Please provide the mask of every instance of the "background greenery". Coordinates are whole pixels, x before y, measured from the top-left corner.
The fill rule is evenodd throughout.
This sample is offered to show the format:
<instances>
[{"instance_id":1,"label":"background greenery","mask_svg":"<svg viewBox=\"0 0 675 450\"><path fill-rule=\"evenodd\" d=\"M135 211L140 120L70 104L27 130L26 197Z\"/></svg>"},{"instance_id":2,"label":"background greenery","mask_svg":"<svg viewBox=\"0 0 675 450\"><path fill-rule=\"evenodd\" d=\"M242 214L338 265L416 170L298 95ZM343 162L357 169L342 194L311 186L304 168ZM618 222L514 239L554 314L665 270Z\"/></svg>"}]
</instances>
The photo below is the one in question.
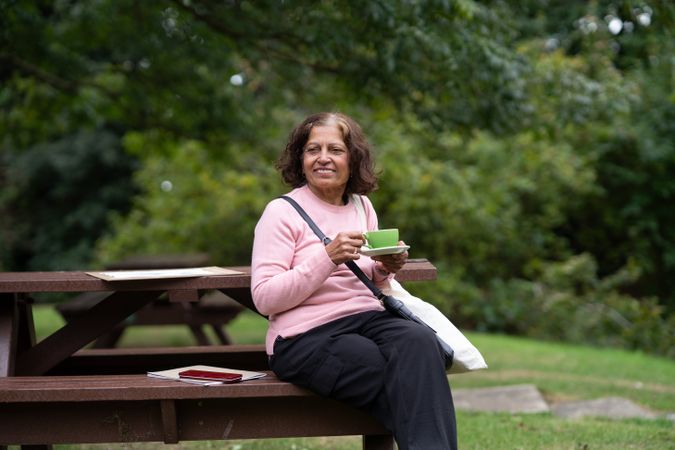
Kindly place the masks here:
<instances>
[{"instance_id":1,"label":"background greenery","mask_svg":"<svg viewBox=\"0 0 675 450\"><path fill-rule=\"evenodd\" d=\"M675 356L675 177L674 5L666 0L545 0L291 1L101 0L96 2L7 0L0 2L0 265L3 270L52 270L96 267L139 253L207 252L213 264L248 264L254 224L268 200L284 191L272 164L292 127L311 111L340 110L357 118L371 138L382 174L380 189L371 196L383 225L400 227L415 256L430 258L440 269L438 282L415 289L465 328L638 349Z\"/></svg>"}]
</instances>

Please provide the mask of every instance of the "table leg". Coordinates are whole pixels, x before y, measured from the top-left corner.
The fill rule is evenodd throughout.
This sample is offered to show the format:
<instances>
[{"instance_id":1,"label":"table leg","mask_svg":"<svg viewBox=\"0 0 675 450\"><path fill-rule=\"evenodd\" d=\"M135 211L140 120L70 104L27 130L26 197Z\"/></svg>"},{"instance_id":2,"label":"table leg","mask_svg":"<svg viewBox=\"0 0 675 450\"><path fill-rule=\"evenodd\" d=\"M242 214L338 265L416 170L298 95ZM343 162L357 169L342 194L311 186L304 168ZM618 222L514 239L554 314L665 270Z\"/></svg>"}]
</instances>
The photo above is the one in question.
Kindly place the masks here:
<instances>
[{"instance_id":1,"label":"table leg","mask_svg":"<svg viewBox=\"0 0 675 450\"><path fill-rule=\"evenodd\" d=\"M36 335L33 317L32 306L34 300L26 295L19 296L17 304L20 325L17 331L17 350L19 353L28 349L34 346L36 342Z\"/></svg>"},{"instance_id":2,"label":"table leg","mask_svg":"<svg viewBox=\"0 0 675 450\"><path fill-rule=\"evenodd\" d=\"M16 375L42 375L101 335L108 332L129 316L155 299L163 292L159 291L134 292L114 292L80 316L74 319L33 347L17 355L17 363L15 369Z\"/></svg>"},{"instance_id":3,"label":"table leg","mask_svg":"<svg viewBox=\"0 0 675 450\"><path fill-rule=\"evenodd\" d=\"M224 345L229 345L233 343L233 342L229 334L224 328L223 326L216 324L212 324L212 328L220 343Z\"/></svg>"},{"instance_id":4,"label":"table leg","mask_svg":"<svg viewBox=\"0 0 675 450\"><path fill-rule=\"evenodd\" d=\"M362 440L363 450L394 450L394 440L392 435L364 435Z\"/></svg>"},{"instance_id":5,"label":"table leg","mask_svg":"<svg viewBox=\"0 0 675 450\"><path fill-rule=\"evenodd\" d=\"M222 293L230 297L239 303L257 313L260 314L260 313L255 307L253 302L250 288L225 288L220 290Z\"/></svg>"},{"instance_id":6,"label":"table leg","mask_svg":"<svg viewBox=\"0 0 675 450\"><path fill-rule=\"evenodd\" d=\"M13 294L0 294L0 377L10 376L14 374L14 363L16 352L19 317L17 304Z\"/></svg>"},{"instance_id":7,"label":"table leg","mask_svg":"<svg viewBox=\"0 0 675 450\"><path fill-rule=\"evenodd\" d=\"M119 324L119 325L109 332L102 335L94 342L93 348L114 348L118 342L121 338L127 327L123 324Z\"/></svg>"},{"instance_id":8,"label":"table leg","mask_svg":"<svg viewBox=\"0 0 675 450\"><path fill-rule=\"evenodd\" d=\"M197 341L198 345L206 346L211 344L208 337L205 333L200 325L189 325L189 327L193 336Z\"/></svg>"}]
</instances>

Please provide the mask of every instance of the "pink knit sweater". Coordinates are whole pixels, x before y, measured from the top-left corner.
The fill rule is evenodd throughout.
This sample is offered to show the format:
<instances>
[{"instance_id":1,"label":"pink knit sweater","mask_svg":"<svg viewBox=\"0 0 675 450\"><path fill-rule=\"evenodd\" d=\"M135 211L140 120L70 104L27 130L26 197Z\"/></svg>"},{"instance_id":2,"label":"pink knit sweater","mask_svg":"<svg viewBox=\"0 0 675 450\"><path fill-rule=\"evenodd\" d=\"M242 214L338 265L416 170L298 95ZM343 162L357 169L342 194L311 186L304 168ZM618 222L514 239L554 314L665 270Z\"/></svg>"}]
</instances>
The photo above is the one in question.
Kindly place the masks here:
<instances>
[{"instance_id":1,"label":"pink knit sweater","mask_svg":"<svg viewBox=\"0 0 675 450\"><path fill-rule=\"evenodd\" d=\"M252 294L255 305L262 314L269 316L269 326L266 339L266 352L272 355L274 341L279 335L285 338L295 336L320 325L356 313L372 310L383 310L382 305L361 281L343 264L336 266L327 255L324 245L290 204L282 199L275 199L268 204L255 229L252 257ZM326 203L314 195L307 186L292 190L288 195L298 202L324 233L332 239L339 231L362 231L356 206L350 201L347 205L337 206ZM368 276L380 285L387 279L374 270L375 261L362 255L356 262ZM362 196L368 230L378 229L377 217L370 200Z\"/></svg>"}]
</instances>

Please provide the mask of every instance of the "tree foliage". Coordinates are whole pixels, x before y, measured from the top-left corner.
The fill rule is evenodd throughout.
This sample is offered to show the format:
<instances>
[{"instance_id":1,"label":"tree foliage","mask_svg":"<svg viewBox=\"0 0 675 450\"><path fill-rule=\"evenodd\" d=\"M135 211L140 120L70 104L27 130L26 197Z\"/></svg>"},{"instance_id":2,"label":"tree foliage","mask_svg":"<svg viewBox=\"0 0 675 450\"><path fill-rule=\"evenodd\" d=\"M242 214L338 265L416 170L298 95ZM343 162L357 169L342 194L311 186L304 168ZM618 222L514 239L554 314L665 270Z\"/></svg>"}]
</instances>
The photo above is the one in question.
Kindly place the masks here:
<instances>
[{"instance_id":1,"label":"tree foliage","mask_svg":"<svg viewBox=\"0 0 675 450\"><path fill-rule=\"evenodd\" d=\"M127 211L129 206L129 198L137 191L129 178L136 167L136 161L124 152L116 134L105 130L80 132L49 143L37 144L18 154L3 154L2 163L7 169L7 176L0 200L0 225L3 247L1 266L13 268L40 268L46 270L86 268L86 262L92 259L95 242L102 230L106 230L109 210Z\"/></svg>"}]
</instances>

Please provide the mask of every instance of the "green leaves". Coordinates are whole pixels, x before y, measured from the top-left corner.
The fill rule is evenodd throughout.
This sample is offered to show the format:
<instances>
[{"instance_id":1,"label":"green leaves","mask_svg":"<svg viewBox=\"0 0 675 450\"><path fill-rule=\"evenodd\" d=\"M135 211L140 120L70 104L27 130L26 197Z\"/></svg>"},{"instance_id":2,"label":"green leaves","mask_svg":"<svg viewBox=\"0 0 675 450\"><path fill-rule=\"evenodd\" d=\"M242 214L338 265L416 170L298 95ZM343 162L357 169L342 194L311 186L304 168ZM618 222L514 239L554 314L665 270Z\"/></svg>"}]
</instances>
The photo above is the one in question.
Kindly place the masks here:
<instances>
[{"instance_id":1,"label":"green leaves","mask_svg":"<svg viewBox=\"0 0 675 450\"><path fill-rule=\"evenodd\" d=\"M143 169L136 173L135 183L142 188L142 195L136 197L130 214L125 216L117 215L113 221L114 233L98 242L98 259L106 264L131 255L160 254L199 251L209 255L213 264L230 265L245 265L249 264L254 226L268 201L282 191L272 165L255 157L249 148L220 160L214 160L202 144L196 141L174 143L170 150L171 158L159 153L145 159Z\"/></svg>"},{"instance_id":2,"label":"green leaves","mask_svg":"<svg viewBox=\"0 0 675 450\"><path fill-rule=\"evenodd\" d=\"M126 211L129 205L129 198L135 191L129 180L130 173L135 169L135 160L123 153L118 136L105 129L94 132L82 132L48 144L37 145L18 155L5 155L3 162L6 178L4 182L7 187L0 198L0 230L2 253L2 266L16 270L26 270L30 268L40 268L44 270L59 270L81 268L84 262L90 260L95 239L108 227L107 219L109 210Z\"/></svg>"}]
</instances>

